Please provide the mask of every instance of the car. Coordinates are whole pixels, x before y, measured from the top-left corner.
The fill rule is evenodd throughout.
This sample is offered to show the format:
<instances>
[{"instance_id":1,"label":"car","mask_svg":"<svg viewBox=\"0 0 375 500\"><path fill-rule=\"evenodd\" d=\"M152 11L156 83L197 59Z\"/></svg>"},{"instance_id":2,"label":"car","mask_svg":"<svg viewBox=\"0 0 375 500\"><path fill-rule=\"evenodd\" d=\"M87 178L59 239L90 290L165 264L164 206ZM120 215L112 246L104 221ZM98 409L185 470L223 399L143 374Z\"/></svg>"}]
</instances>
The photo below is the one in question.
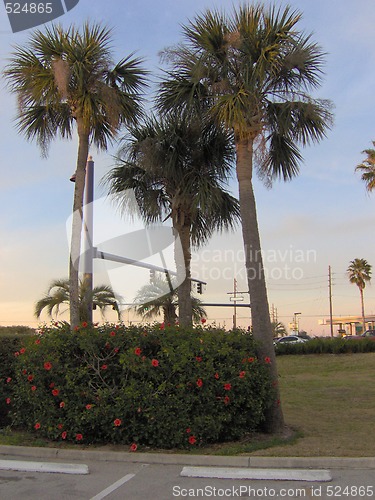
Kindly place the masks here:
<instances>
[{"instance_id":1,"label":"car","mask_svg":"<svg viewBox=\"0 0 375 500\"><path fill-rule=\"evenodd\" d=\"M291 343L303 343L308 341L308 339L301 337L297 335L292 335L283 337L275 339L274 340L274 345L277 345L286 343L290 344Z\"/></svg>"},{"instance_id":2,"label":"car","mask_svg":"<svg viewBox=\"0 0 375 500\"><path fill-rule=\"evenodd\" d=\"M347 340L363 340L367 339L370 340L375 341L375 329L368 329L370 330L366 330L363 334L359 335L349 335L345 337L343 337Z\"/></svg>"}]
</instances>

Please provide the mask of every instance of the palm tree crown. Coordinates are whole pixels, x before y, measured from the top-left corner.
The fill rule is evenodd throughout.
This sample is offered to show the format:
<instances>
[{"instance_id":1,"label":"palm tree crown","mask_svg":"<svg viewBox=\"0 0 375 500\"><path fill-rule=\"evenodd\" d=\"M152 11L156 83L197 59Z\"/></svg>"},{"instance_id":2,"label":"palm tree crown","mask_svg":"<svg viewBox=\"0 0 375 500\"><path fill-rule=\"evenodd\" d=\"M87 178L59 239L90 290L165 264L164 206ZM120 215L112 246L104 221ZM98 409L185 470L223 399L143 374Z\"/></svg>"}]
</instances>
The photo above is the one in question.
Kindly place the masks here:
<instances>
[{"instance_id":1,"label":"palm tree crown","mask_svg":"<svg viewBox=\"0 0 375 500\"><path fill-rule=\"evenodd\" d=\"M355 170L361 172L362 172L361 180L366 184L366 189L370 192L375 189L375 149L367 149L363 151L367 156L363 163L358 165ZM373 145L375 148L375 141L373 141Z\"/></svg>"},{"instance_id":2,"label":"palm tree crown","mask_svg":"<svg viewBox=\"0 0 375 500\"><path fill-rule=\"evenodd\" d=\"M106 150L109 142L114 138L123 124L134 124L141 113L140 93L145 84L145 72L141 67L141 61L130 56L113 65L111 54L111 31L99 25L86 23L81 30L73 26L65 30L61 27L54 25L43 32L38 30L33 32L26 46L17 46L5 73L11 91L15 93L19 101L18 120L18 129L30 140L36 140L45 155L51 140L58 136L64 139L72 138L74 124L78 135L78 147L73 208L73 220L69 277L70 281L71 319L71 329L79 323L79 261L82 223L81 219L85 178L85 171L90 145L94 144L98 149Z\"/></svg>"},{"instance_id":3,"label":"palm tree crown","mask_svg":"<svg viewBox=\"0 0 375 500\"><path fill-rule=\"evenodd\" d=\"M99 308L103 317L107 307L110 307L117 312L119 320L121 315L115 295L112 288L107 285L103 285L95 287L91 290L87 287L85 280L80 280L80 292L79 297L80 309L80 322L90 320L87 316L87 303L92 302L94 309ZM39 318L45 309L50 317L60 314L60 307L64 304L69 306L70 300L69 279L56 280L51 283L45 296L36 303L34 312L36 317Z\"/></svg>"}]
</instances>

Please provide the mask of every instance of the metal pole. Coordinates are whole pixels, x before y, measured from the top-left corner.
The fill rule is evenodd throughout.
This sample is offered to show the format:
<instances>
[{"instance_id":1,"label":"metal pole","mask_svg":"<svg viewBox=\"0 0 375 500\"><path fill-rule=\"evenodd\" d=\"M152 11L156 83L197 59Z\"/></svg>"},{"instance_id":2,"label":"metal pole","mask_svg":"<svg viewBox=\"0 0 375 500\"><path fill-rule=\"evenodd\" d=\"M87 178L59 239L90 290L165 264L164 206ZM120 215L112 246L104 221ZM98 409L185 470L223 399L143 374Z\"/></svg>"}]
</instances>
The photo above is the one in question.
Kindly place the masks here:
<instances>
[{"instance_id":1,"label":"metal pole","mask_svg":"<svg viewBox=\"0 0 375 500\"><path fill-rule=\"evenodd\" d=\"M94 161L92 160L92 156L89 156L86 166L84 213L84 272L83 279L87 292L87 312L88 322L92 322L93 310L92 296L93 284L93 260L94 256L93 237L93 207L94 185Z\"/></svg>"},{"instance_id":2,"label":"metal pole","mask_svg":"<svg viewBox=\"0 0 375 500\"><path fill-rule=\"evenodd\" d=\"M332 283L331 266L329 266L329 297L330 317L330 332L332 338L333 336L333 316L332 297Z\"/></svg>"},{"instance_id":3,"label":"metal pole","mask_svg":"<svg viewBox=\"0 0 375 500\"><path fill-rule=\"evenodd\" d=\"M236 303L237 285L237 282L235 278L234 280L234 306L233 323L233 329L236 329L237 327L236 318L237 320Z\"/></svg>"}]
</instances>

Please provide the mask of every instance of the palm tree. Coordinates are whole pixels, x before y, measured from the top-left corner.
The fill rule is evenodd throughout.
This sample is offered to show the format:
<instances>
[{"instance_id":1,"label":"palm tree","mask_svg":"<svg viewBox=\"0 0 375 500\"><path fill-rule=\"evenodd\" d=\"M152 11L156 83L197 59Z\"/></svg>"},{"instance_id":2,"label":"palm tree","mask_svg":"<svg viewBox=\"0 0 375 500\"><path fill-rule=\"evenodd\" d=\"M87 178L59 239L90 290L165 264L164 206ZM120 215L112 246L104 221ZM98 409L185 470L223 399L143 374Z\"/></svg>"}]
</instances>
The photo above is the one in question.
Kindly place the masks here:
<instances>
[{"instance_id":1,"label":"palm tree","mask_svg":"<svg viewBox=\"0 0 375 500\"><path fill-rule=\"evenodd\" d=\"M367 282L371 281L372 266L364 259L357 258L350 262L347 272L350 283L356 284L358 286L360 294L362 318L363 332L366 330L365 318L364 301L364 290Z\"/></svg>"},{"instance_id":2,"label":"palm tree","mask_svg":"<svg viewBox=\"0 0 375 500\"><path fill-rule=\"evenodd\" d=\"M271 324L273 333L273 337L282 337L287 335L287 331L285 325L282 323L278 321L272 321Z\"/></svg>"},{"instance_id":3,"label":"palm tree","mask_svg":"<svg viewBox=\"0 0 375 500\"><path fill-rule=\"evenodd\" d=\"M253 186L253 171L256 166L261 177L269 183L278 178L289 180L298 174L298 165L302 158L297 144L305 145L322 139L332 120L329 101L313 99L308 92L319 86L323 56L319 47L307 36L297 30L296 26L301 17L300 13L291 11L290 6L280 10L260 4L251 5L244 4L234 11L231 17L217 11L208 10L182 28L186 43L164 52L164 56L171 66L158 97L159 110L205 110L206 115L233 133L236 151L236 166L248 281L250 295L254 337L258 342L258 356L272 360L269 365L272 377L277 381L277 372L272 338L272 334ZM267 428L275 432L283 426L281 406L276 404L267 417Z\"/></svg>"},{"instance_id":4,"label":"palm tree","mask_svg":"<svg viewBox=\"0 0 375 500\"><path fill-rule=\"evenodd\" d=\"M178 279L181 284L178 289L179 321L182 326L190 326L192 321L191 284L191 246L197 247L206 242L215 230L226 230L232 228L239 217L238 201L225 190L225 183L230 173L233 154L229 133L211 123L204 123L196 118L188 120L175 114L170 114L162 118L151 117L141 126L131 129L131 136L120 153L119 165L109 172L106 179L110 191L125 210L129 208L127 192L134 193L143 219L149 224L171 218L173 229L181 240L182 256L176 255L177 274L185 279Z\"/></svg>"},{"instance_id":5,"label":"palm tree","mask_svg":"<svg viewBox=\"0 0 375 500\"><path fill-rule=\"evenodd\" d=\"M83 196L85 180L85 171L90 145L94 144L99 150L107 150L108 143L113 139L124 124L134 124L141 113L140 92L145 83L144 78L145 72L141 67L141 60L130 56L113 65L111 53L111 31L99 25L86 23L81 30L73 26L65 30L61 27L54 25L43 32L36 30L31 36L27 45L17 46L5 71L10 90L16 94L19 103L18 118L18 129L29 140L35 140L46 156L49 143L58 136L64 139L71 139L75 123L78 140L78 147L73 208L73 219L69 276L70 282L70 317L72 330L79 321L79 261L81 238Z\"/></svg>"},{"instance_id":6,"label":"palm tree","mask_svg":"<svg viewBox=\"0 0 375 500\"><path fill-rule=\"evenodd\" d=\"M106 285L97 286L92 289L88 288L86 280L80 280L79 285L79 322L89 322L87 303L92 303L94 309L99 308L103 317L107 307L110 307L117 312L118 318L120 321L121 315L115 295L111 287ZM36 303L34 314L38 319L42 312L45 308L50 317L60 314L60 308L63 304L70 305L70 284L69 279L56 280L51 283L45 296Z\"/></svg>"},{"instance_id":7,"label":"palm tree","mask_svg":"<svg viewBox=\"0 0 375 500\"><path fill-rule=\"evenodd\" d=\"M177 320L178 296L177 289L169 284L167 279L162 279L157 273L151 283L143 286L138 292L134 301L139 304L135 306L136 313L142 316L146 319L151 319L163 313L163 320L166 325L170 324L174 325ZM192 296L192 316L194 322L198 322L203 318L207 317L206 311L198 298Z\"/></svg>"},{"instance_id":8,"label":"palm tree","mask_svg":"<svg viewBox=\"0 0 375 500\"><path fill-rule=\"evenodd\" d=\"M366 183L366 189L370 192L375 189L375 149L366 149L361 153L366 153L367 157L364 162L358 165L355 170L362 172L361 180ZM373 141L373 145L375 148L375 141Z\"/></svg>"}]
</instances>

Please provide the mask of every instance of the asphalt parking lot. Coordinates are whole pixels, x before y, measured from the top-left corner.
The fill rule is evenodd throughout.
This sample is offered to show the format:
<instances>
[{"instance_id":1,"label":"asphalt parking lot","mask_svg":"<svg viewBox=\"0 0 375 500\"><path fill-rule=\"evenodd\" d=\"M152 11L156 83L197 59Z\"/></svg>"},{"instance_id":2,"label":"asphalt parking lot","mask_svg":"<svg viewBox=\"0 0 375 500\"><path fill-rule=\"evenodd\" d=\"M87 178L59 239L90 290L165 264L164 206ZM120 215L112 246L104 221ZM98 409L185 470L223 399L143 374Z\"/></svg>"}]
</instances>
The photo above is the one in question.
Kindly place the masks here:
<instances>
[{"instance_id":1,"label":"asphalt parking lot","mask_svg":"<svg viewBox=\"0 0 375 500\"><path fill-rule=\"evenodd\" d=\"M374 459L359 461L326 460L321 459L322 467L317 467L319 459L312 460L302 459L270 461L269 468L265 469L266 461L261 461L262 469L237 466L237 464L246 464L247 457L212 457L204 458L185 457L188 466L204 467L205 472L216 471L218 464L233 473L233 477L229 479L188 477L181 476L181 472L186 469L183 456L178 456L174 465L172 455L154 457L137 455L135 463L126 453L123 461L119 455L116 460L108 460L101 454L80 454L73 460L74 453L56 457L13 455L8 452L4 454L0 447L0 458L16 462L20 460L35 463L82 465L88 465L88 474L56 473L7 470L0 470L0 499L35 500L53 499L70 500L121 500L167 500L177 498L312 498L375 498L375 474ZM254 480L234 479L237 472L246 470L266 470L271 472L271 478L276 466L287 474L297 469L308 471L315 470L330 474L330 478L322 481L280 480Z\"/></svg>"}]
</instances>

